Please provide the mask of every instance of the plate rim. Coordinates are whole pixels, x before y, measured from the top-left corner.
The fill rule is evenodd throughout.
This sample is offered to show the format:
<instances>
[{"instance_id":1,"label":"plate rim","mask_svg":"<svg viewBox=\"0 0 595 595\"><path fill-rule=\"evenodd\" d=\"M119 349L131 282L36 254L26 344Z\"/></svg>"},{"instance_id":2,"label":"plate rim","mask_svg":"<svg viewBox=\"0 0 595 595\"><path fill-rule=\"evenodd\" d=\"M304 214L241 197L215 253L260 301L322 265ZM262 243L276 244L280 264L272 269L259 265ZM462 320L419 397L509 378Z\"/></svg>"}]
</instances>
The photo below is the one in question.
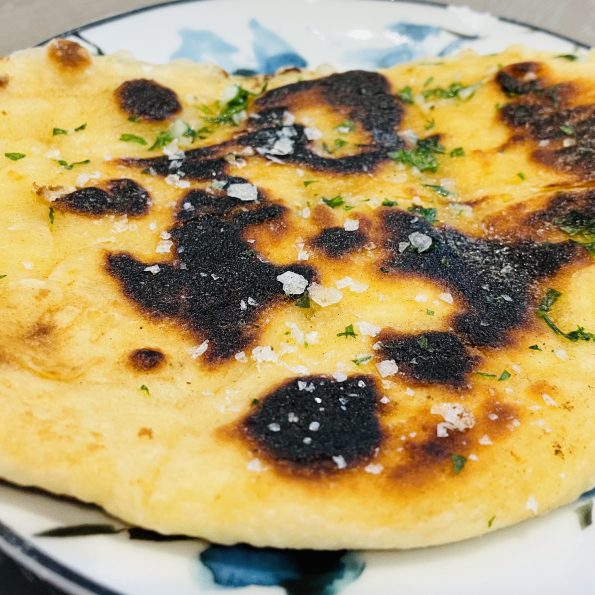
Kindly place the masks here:
<instances>
[{"instance_id":1,"label":"plate rim","mask_svg":"<svg viewBox=\"0 0 595 595\"><path fill-rule=\"evenodd\" d=\"M0 550L19 565L30 571L39 578L60 589L66 589L74 595L82 594L97 595L125 595L99 584L58 561L46 554L14 530L0 521ZM171 6L221 0L164 0L149 6L142 6L94 20L51 36L37 43L34 47L43 46L55 39L76 36L89 29L125 18ZM572 37L518 19L498 15L488 10L489 14L501 21L546 34L571 43L580 48L590 50L591 46ZM456 5L435 0L371 0L396 4L413 4L429 6L445 10ZM363 0L348 0L355 3Z\"/></svg>"}]
</instances>

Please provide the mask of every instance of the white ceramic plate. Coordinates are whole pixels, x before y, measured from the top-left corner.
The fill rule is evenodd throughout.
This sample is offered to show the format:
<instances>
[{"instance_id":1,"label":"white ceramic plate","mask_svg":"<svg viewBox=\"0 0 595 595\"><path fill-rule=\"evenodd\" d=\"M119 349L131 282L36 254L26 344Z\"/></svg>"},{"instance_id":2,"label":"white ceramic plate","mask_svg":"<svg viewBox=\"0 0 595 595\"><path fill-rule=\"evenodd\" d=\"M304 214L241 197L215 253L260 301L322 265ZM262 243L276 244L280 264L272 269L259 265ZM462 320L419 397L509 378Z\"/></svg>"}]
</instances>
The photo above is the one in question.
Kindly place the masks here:
<instances>
[{"instance_id":1,"label":"white ceramic plate","mask_svg":"<svg viewBox=\"0 0 595 595\"><path fill-rule=\"evenodd\" d=\"M595 528L581 529L576 509L589 505L591 494L584 495L581 502L517 526L462 543L414 551L388 552L296 552L244 547L224 548L193 540L158 543L131 539L128 533L61 538L35 537L36 533L51 528L93 523L124 526L95 509L38 493L0 484L0 547L34 572L70 593L84 593L140 595L218 593L244 586L243 594L333 595L340 592L346 595L455 593L462 594L538 593L542 595L595 593L595 571L591 562L595 544ZM173 3L126 14L68 32L96 53L129 50L142 60L162 63L178 57L216 62L228 70L273 71L282 66L315 66L326 62L340 69L384 67L419 57L447 55L465 47L484 53L499 51L514 43L566 53L582 50L580 44L545 31L463 8L429 4L365 0L205 0Z\"/></svg>"}]
</instances>

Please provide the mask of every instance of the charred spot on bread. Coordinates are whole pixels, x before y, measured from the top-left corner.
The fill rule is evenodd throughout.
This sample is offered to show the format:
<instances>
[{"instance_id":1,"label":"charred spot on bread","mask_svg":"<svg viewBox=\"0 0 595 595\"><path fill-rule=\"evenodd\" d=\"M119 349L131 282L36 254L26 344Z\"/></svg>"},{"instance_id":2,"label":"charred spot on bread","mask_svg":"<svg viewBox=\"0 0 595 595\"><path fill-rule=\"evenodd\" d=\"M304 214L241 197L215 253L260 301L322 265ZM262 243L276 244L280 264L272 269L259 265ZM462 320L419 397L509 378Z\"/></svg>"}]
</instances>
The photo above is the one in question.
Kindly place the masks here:
<instances>
[{"instance_id":1,"label":"charred spot on bread","mask_svg":"<svg viewBox=\"0 0 595 595\"><path fill-rule=\"evenodd\" d=\"M154 371L155 370L162 366L166 359L164 353L160 350L152 348L141 348L133 351L128 355L128 360L133 369L142 372Z\"/></svg>"},{"instance_id":2,"label":"charred spot on bread","mask_svg":"<svg viewBox=\"0 0 595 595\"><path fill-rule=\"evenodd\" d=\"M115 93L118 103L123 111L130 116L134 116L153 121L161 121L166 120L181 111L182 107L175 92L151 79L135 79L126 81L119 86Z\"/></svg>"},{"instance_id":3,"label":"charred spot on bread","mask_svg":"<svg viewBox=\"0 0 595 595\"><path fill-rule=\"evenodd\" d=\"M85 70L91 63L91 58L87 50L77 42L65 39L54 39L48 46L47 52L51 63L61 68L72 72Z\"/></svg>"}]
</instances>

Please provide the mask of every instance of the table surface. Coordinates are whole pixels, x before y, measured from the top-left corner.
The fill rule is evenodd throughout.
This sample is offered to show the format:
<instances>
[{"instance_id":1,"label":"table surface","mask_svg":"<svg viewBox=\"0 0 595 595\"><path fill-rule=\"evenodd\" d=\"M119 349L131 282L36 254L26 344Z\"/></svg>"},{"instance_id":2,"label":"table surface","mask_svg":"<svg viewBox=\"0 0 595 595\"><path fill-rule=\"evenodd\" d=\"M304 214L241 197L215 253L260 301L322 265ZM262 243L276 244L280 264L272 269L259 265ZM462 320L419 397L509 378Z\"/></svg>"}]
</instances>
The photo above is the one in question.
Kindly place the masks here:
<instances>
[{"instance_id":1,"label":"table surface","mask_svg":"<svg viewBox=\"0 0 595 595\"><path fill-rule=\"evenodd\" d=\"M46 0L0 0L0 55L34 45L61 32L95 20L141 7L155 5L161 2L139 0L52 0L51 4ZM595 46L595 0L452 0L452 4L467 5L475 9L533 24L562 34L589 45ZM0 553L0 593L14 595L56 595L58 591L46 587L32 576L23 574L19 567ZM292 0L278 0L288 2Z\"/></svg>"}]
</instances>

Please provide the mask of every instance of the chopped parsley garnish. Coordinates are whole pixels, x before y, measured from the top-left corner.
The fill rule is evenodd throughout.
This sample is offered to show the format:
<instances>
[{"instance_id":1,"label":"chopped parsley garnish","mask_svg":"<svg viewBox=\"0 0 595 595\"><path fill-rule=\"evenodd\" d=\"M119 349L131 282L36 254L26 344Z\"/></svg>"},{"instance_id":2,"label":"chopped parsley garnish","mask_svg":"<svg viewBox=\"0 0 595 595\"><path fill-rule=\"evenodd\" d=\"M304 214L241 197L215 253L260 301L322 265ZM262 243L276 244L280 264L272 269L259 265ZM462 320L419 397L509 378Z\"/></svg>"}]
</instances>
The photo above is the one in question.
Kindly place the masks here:
<instances>
[{"instance_id":1,"label":"chopped parsley garnish","mask_svg":"<svg viewBox=\"0 0 595 595\"><path fill-rule=\"evenodd\" d=\"M423 90L422 92L424 99L428 100L437 99L451 99L455 98L461 100L469 100L474 94L479 85L480 84L475 84L466 86L459 82L454 82L445 88L439 87Z\"/></svg>"},{"instance_id":2,"label":"chopped parsley garnish","mask_svg":"<svg viewBox=\"0 0 595 595\"><path fill-rule=\"evenodd\" d=\"M346 120L340 124L334 129L341 134L345 134L351 132L355 130L355 124L354 122L350 120Z\"/></svg>"},{"instance_id":3,"label":"chopped parsley garnish","mask_svg":"<svg viewBox=\"0 0 595 595\"><path fill-rule=\"evenodd\" d=\"M391 207L399 205L397 201L387 200L383 200L382 205L382 206Z\"/></svg>"},{"instance_id":4,"label":"chopped parsley garnish","mask_svg":"<svg viewBox=\"0 0 595 595\"><path fill-rule=\"evenodd\" d=\"M311 304L309 295L307 291L306 291L294 302L296 306L303 308L310 308Z\"/></svg>"},{"instance_id":5,"label":"chopped parsley garnish","mask_svg":"<svg viewBox=\"0 0 595 595\"><path fill-rule=\"evenodd\" d=\"M138 116L133 115L128 117L128 121L135 123L137 123L141 120L139 116Z\"/></svg>"},{"instance_id":6,"label":"chopped parsley garnish","mask_svg":"<svg viewBox=\"0 0 595 595\"><path fill-rule=\"evenodd\" d=\"M434 311L430 309L426 309L426 315L430 316L434 316L435 312Z\"/></svg>"},{"instance_id":7,"label":"chopped parsley garnish","mask_svg":"<svg viewBox=\"0 0 595 595\"><path fill-rule=\"evenodd\" d=\"M496 374L487 373L483 372L474 372L474 374L484 377L489 378L496 378Z\"/></svg>"},{"instance_id":8,"label":"chopped parsley garnish","mask_svg":"<svg viewBox=\"0 0 595 595\"><path fill-rule=\"evenodd\" d=\"M561 132L563 132L565 135L570 136L574 135L575 131L574 127L570 125L561 125L559 128Z\"/></svg>"},{"instance_id":9,"label":"chopped parsley garnish","mask_svg":"<svg viewBox=\"0 0 595 595\"><path fill-rule=\"evenodd\" d=\"M146 394L146 396L148 396L150 395L150 391L148 387L144 384L140 386L140 390Z\"/></svg>"},{"instance_id":10,"label":"chopped parsley garnish","mask_svg":"<svg viewBox=\"0 0 595 595\"><path fill-rule=\"evenodd\" d=\"M349 143L343 139L339 138L337 138L336 140L335 138L334 144L335 148L341 148L347 145Z\"/></svg>"},{"instance_id":11,"label":"chopped parsley garnish","mask_svg":"<svg viewBox=\"0 0 595 595\"><path fill-rule=\"evenodd\" d=\"M435 127L435 119L433 118L431 119L426 121L424 128L425 130L429 130Z\"/></svg>"},{"instance_id":12,"label":"chopped parsley garnish","mask_svg":"<svg viewBox=\"0 0 595 595\"><path fill-rule=\"evenodd\" d=\"M372 355L368 355L364 356L358 357L352 360L351 361L357 365L360 365L366 363L372 359Z\"/></svg>"},{"instance_id":13,"label":"chopped parsley garnish","mask_svg":"<svg viewBox=\"0 0 595 595\"><path fill-rule=\"evenodd\" d=\"M423 184L423 186L429 188L435 192L439 195L443 197L447 197L448 196L452 193L441 185Z\"/></svg>"},{"instance_id":14,"label":"chopped parsley garnish","mask_svg":"<svg viewBox=\"0 0 595 595\"><path fill-rule=\"evenodd\" d=\"M452 149L449 154L450 157L461 157L465 156L465 153L463 147L457 147L453 149Z\"/></svg>"},{"instance_id":15,"label":"chopped parsley garnish","mask_svg":"<svg viewBox=\"0 0 595 595\"><path fill-rule=\"evenodd\" d=\"M432 77L431 75L423 84L424 87L427 87L434 79L433 75Z\"/></svg>"},{"instance_id":16,"label":"chopped parsley garnish","mask_svg":"<svg viewBox=\"0 0 595 595\"><path fill-rule=\"evenodd\" d=\"M55 160L58 164L68 170L72 170L75 166L82 165L90 163L90 159L88 159L77 162L68 163L67 161L63 160Z\"/></svg>"},{"instance_id":17,"label":"chopped parsley garnish","mask_svg":"<svg viewBox=\"0 0 595 595\"><path fill-rule=\"evenodd\" d=\"M577 329L567 333L561 330L553 321L549 315L552 307L562 295L560 292L553 288L549 288L539 305L536 311L538 317L542 319L555 333L573 342L576 342L580 340L587 341L595 341L595 334L585 331L584 327L577 326Z\"/></svg>"},{"instance_id":18,"label":"chopped parsley garnish","mask_svg":"<svg viewBox=\"0 0 595 595\"><path fill-rule=\"evenodd\" d=\"M574 54L561 54L561 55L554 56L559 59L563 59L569 61L574 61L578 60L578 56Z\"/></svg>"},{"instance_id":19,"label":"chopped parsley garnish","mask_svg":"<svg viewBox=\"0 0 595 595\"><path fill-rule=\"evenodd\" d=\"M428 339L424 334L417 339L417 342L420 348L426 350L433 353L433 349L429 347Z\"/></svg>"},{"instance_id":20,"label":"chopped parsley garnish","mask_svg":"<svg viewBox=\"0 0 595 595\"><path fill-rule=\"evenodd\" d=\"M157 135L153 144L148 150L152 151L153 150L159 149L164 147L173 141L174 139L173 135L168 131L160 131Z\"/></svg>"},{"instance_id":21,"label":"chopped parsley garnish","mask_svg":"<svg viewBox=\"0 0 595 595\"><path fill-rule=\"evenodd\" d=\"M491 528L496 517L496 515L493 515L488 521L488 528Z\"/></svg>"},{"instance_id":22,"label":"chopped parsley garnish","mask_svg":"<svg viewBox=\"0 0 595 595\"><path fill-rule=\"evenodd\" d=\"M526 180L526 176L523 172L519 172L516 174L518 178L524 181Z\"/></svg>"},{"instance_id":23,"label":"chopped parsley garnish","mask_svg":"<svg viewBox=\"0 0 595 595\"><path fill-rule=\"evenodd\" d=\"M53 226L55 217L54 210L54 208L53 207L49 207L49 216L48 214L49 220L49 224Z\"/></svg>"},{"instance_id":24,"label":"chopped parsley garnish","mask_svg":"<svg viewBox=\"0 0 595 595\"><path fill-rule=\"evenodd\" d=\"M510 372L509 372L505 369L498 378L498 381L504 381L510 378L511 376Z\"/></svg>"},{"instance_id":25,"label":"chopped parsley garnish","mask_svg":"<svg viewBox=\"0 0 595 595\"><path fill-rule=\"evenodd\" d=\"M528 347L530 348L528 349L538 351L542 351L542 349L536 344L534 344Z\"/></svg>"},{"instance_id":26,"label":"chopped parsley garnish","mask_svg":"<svg viewBox=\"0 0 595 595\"><path fill-rule=\"evenodd\" d=\"M7 277L7 276L6 274L2 274L1 276L0 274L0 279L3 279Z\"/></svg>"},{"instance_id":27,"label":"chopped parsley garnish","mask_svg":"<svg viewBox=\"0 0 595 595\"><path fill-rule=\"evenodd\" d=\"M332 198L327 198L323 197L321 201L329 207L334 209L343 205L344 205L345 201L343 197L340 195L338 195Z\"/></svg>"},{"instance_id":28,"label":"chopped parsley garnish","mask_svg":"<svg viewBox=\"0 0 595 595\"><path fill-rule=\"evenodd\" d=\"M414 102L413 94L411 86L405 86L397 93L397 97L406 104L413 104Z\"/></svg>"},{"instance_id":29,"label":"chopped parsley garnish","mask_svg":"<svg viewBox=\"0 0 595 595\"><path fill-rule=\"evenodd\" d=\"M343 336L346 338L350 337L354 338L358 337L354 330L353 325L354 324L351 324L347 326L343 329L345 330L337 334L338 337Z\"/></svg>"},{"instance_id":30,"label":"chopped parsley garnish","mask_svg":"<svg viewBox=\"0 0 595 595\"><path fill-rule=\"evenodd\" d=\"M9 152L4 154L6 158L11 159L9 160L16 161L25 158L26 156L25 154L16 152Z\"/></svg>"},{"instance_id":31,"label":"chopped parsley garnish","mask_svg":"<svg viewBox=\"0 0 595 595\"><path fill-rule=\"evenodd\" d=\"M87 123L83 123L74 129L75 132L78 132L86 129L87 125Z\"/></svg>"},{"instance_id":32,"label":"chopped parsley garnish","mask_svg":"<svg viewBox=\"0 0 595 595\"><path fill-rule=\"evenodd\" d=\"M467 461L467 458L462 455L456 454L451 454L451 458L453 466L453 470L455 474L459 474L464 468Z\"/></svg>"},{"instance_id":33,"label":"chopped parsley garnish","mask_svg":"<svg viewBox=\"0 0 595 595\"><path fill-rule=\"evenodd\" d=\"M588 527L592 524L592 520L593 502L589 501L581 506L575 510L578 516L581 529L584 529Z\"/></svg>"},{"instance_id":34,"label":"chopped parsley garnish","mask_svg":"<svg viewBox=\"0 0 595 595\"><path fill-rule=\"evenodd\" d=\"M317 182L317 180L304 180L303 183L304 187L307 187Z\"/></svg>"},{"instance_id":35,"label":"chopped parsley garnish","mask_svg":"<svg viewBox=\"0 0 595 595\"><path fill-rule=\"evenodd\" d=\"M62 135L67 135L68 133L68 131L64 129L58 128L53 128L52 134L53 136Z\"/></svg>"},{"instance_id":36,"label":"chopped parsley garnish","mask_svg":"<svg viewBox=\"0 0 595 595\"><path fill-rule=\"evenodd\" d=\"M206 121L212 124L218 125L227 124L237 124L237 115L247 110L250 97L257 95L238 85L236 93L228 102L222 105L218 101L217 106L220 112L216 115L208 106L202 106L202 110L205 115L203 116Z\"/></svg>"},{"instance_id":37,"label":"chopped parsley garnish","mask_svg":"<svg viewBox=\"0 0 595 595\"><path fill-rule=\"evenodd\" d=\"M595 257L595 219L585 214L576 211L572 211L564 216L554 220L553 223L560 230L570 236L572 240L580 244L590 252Z\"/></svg>"},{"instance_id":38,"label":"chopped parsley garnish","mask_svg":"<svg viewBox=\"0 0 595 595\"><path fill-rule=\"evenodd\" d=\"M389 153L388 157L396 161L412 167L416 167L421 172L427 171L436 172L439 165L436 155L446 152L444 148L440 143L438 134L418 141L415 148L410 150L402 149Z\"/></svg>"},{"instance_id":39,"label":"chopped parsley garnish","mask_svg":"<svg viewBox=\"0 0 595 595\"><path fill-rule=\"evenodd\" d=\"M257 406L259 403L260 402L259 399L255 398L254 398L251 403L252 406Z\"/></svg>"},{"instance_id":40,"label":"chopped parsley garnish","mask_svg":"<svg viewBox=\"0 0 595 595\"><path fill-rule=\"evenodd\" d=\"M142 145L146 145L148 144L146 140L144 138L134 134L126 133L122 133L119 139L119 140L124 142L128 142L135 143Z\"/></svg>"},{"instance_id":41,"label":"chopped parsley garnish","mask_svg":"<svg viewBox=\"0 0 595 595\"><path fill-rule=\"evenodd\" d=\"M421 218L422 218L429 223L432 224L436 221L437 215L437 208L426 208L419 206L413 206L408 208L408 211Z\"/></svg>"}]
</instances>

